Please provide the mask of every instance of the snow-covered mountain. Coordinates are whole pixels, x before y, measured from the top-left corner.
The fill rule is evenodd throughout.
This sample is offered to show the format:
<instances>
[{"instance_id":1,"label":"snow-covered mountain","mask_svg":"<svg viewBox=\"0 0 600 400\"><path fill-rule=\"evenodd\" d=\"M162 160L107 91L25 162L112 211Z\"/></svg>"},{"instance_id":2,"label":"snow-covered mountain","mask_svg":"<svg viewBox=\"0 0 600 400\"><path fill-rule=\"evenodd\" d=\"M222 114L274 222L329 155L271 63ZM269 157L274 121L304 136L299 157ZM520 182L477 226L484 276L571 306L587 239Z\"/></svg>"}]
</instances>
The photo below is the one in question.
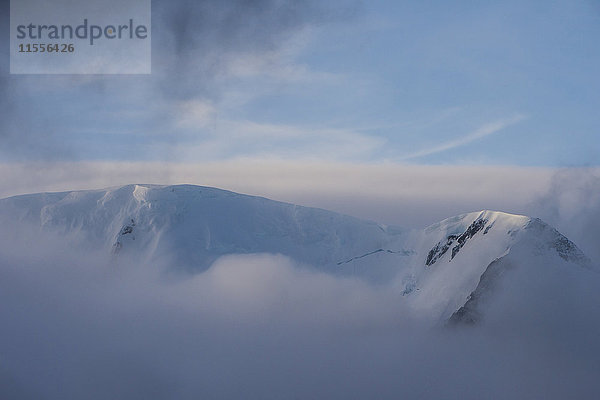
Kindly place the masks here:
<instances>
[{"instance_id":1,"label":"snow-covered mountain","mask_svg":"<svg viewBox=\"0 0 600 400\"><path fill-rule=\"evenodd\" d=\"M534 279L543 280L550 266L557 266L568 271L591 270L591 262L570 240L539 219L493 211L482 211L462 215L447 219L416 233L411 241L417 255L405 273L405 281L414 283L405 289L414 291L408 301L417 311L436 316L439 322L447 321L472 323L480 320L482 303L500 286L501 277L515 266L533 273Z\"/></svg>"},{"instance_id":2,"label":"snow-covered mountain","mask_svg":"<svg viewBox=\"0 0 600 400\"><path fill-rule=\"evenodd\" d=\"M475 212L450 218L421 230L407 230L366 221L324 210L299 206L212 188L193 186L128 185L114 189L25 195L0 200L0 224L5 227L18 224L58 235L83 248L98 248L117 257L127 253L147 263L161 263L195 272L206 270L220 256L231 254L270 253L284 254L302 264L330 274L355 276L373 282L386 282L396 286L409 307L439 323L476 322L481 318L495 291L502 287L503 277L515 269L524 269L538 275L544 275L544 265L558 265L571 271L590 269L592 264L572 242L539 219L490 211Z\"/></svg>"},{"instance_id":3,"label":"snow-covered mountain","mask_svg":"<svg viewBox=\"0 0 600 400\"><path fill-rule=\"evenodd\" d=\"M138 253L147 262L167 259L170 263L197 271L206 270L216 258L226 254L281 253L303 263L333 268L340 261L381 248L393 248L392 242L402 235L402 230L327 211L278 202L259 197L249 196L213 188L186 185L170 186L144 185L130 185L114 189L26 195L0 200L0 223L5 225L15 220L39 226L45 231L68 236L82 245L103 248L109 253Z\"/></svg>"}]
</instances>

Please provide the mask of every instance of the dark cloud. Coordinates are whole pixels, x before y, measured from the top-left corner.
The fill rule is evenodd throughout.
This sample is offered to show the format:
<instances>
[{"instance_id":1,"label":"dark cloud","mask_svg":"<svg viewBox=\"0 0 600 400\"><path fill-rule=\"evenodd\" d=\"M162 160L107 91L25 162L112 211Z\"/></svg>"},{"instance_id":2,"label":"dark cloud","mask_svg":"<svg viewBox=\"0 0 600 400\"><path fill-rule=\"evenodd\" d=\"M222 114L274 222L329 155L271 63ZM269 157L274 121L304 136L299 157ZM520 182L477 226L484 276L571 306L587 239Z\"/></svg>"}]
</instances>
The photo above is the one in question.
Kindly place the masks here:
<instances>
[{"instance_id":1,"label":"dark cloud","mask_svg":"<svg viewBox=\"0 0 600 400\"><path fill-rule=\"evenodd\" d=\"M223 71L224 63L234 54L251 54L278 49L288 37L304 26L314 22L318 15L315 3L304 0L296 1L278 1L268 0L196 1L185 0L172 2L154 2L153 7L153 67L161 76L159 84L166 95L186 98L205 94L210 87L212 78Z\"/></svg>"},{"instance_id":2,"label":"dark cloud","mask_svg":"<svg viewBox=\"0 0 600 400\"><path fill-rule=\"evenodd\" d=\"M9 38L10 21L9 4L9 0L0 0L0 54L4 55L0 58L0 110L2 110L0 116L0 143L4 140L7 135L9 127L10 116L13 114L14 110L10 100L14 97L15 93L11 89L12 87L9 75L9 42L7 38Z\"/></svg>"},{"instance_id":3,"label":"dark cloud","mask_svg":"<svg viewBox=\"0 0 600 400\"><path fill-rule=\"evenodd\" d=\"M227 73L227 65L238 57L250 56L262 57L265 53L280 51L293 36L305 27L349 16L347 11L355 6L329 9L315 1L267 0L245 1L241 0L221 1L162 0L152 2L152 76L141 76L9 75L8 39L9 19L9 1L2 1L0 29L5 33L0 41L3 57L0 72L0 103L2 107L0 129L0 154L6 159L49 159L124 158L134 152L139 159L145 157L137 143L163 142L167 158L177 156L169 153L168 148L181 138L171 133L174 117L172 107L181 101L196 97L214 99L219 97L219 88L215 83L216 77Z\"/></svg>"}]
</instances>

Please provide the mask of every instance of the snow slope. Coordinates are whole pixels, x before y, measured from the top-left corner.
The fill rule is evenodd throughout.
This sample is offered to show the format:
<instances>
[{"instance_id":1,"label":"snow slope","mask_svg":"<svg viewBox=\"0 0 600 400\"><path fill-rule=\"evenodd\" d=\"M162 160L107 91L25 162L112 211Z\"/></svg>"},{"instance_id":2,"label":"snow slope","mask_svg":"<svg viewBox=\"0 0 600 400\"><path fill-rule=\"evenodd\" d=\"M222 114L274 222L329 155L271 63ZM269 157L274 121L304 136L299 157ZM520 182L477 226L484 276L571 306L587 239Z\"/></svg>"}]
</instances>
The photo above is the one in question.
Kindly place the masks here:
<instances>
[{"instance_id":1,"label":"snow slope","mask_svg":"<svg viewBox=\"0 0 600 400\"><path fill-rule=\"evenodd\" d=\"M507 271L517 268L526 269L536 276L544 276L544 266L549 263L574 271L592 268L589 261L573 243L540 220L522 216L490 211L475 212L450 218L421 230L408 231L323 210L299 206L207 187L191 186L128 185L123 187L102 190L26 195L0 200L0 224L5 227L17 224L59 235L75 246L101 248L118 256L128 254L147 263L161 263L193 272L205 271L220 256L229 254L278 253L328 273L356 276L369 281L396 285L410 309L436 323L472 323L490 315L486 308Z\"/></svg>"},{"instance_id":2,"label":"snow slope","mask_svg":"<svg viewBox=\"0 0 600 400\"><path fill-rule=\"evenodd\" d=\"M166 259L179 266L198 271L206 270L214 260L223 255L267 252L284 254L300 262L336 269L338 262L380 248L387 248L403 234L400 229L386 226L323 210L298 206L212 188L185 185L171 186L143 185L129 185L113 189L19 196L0 200L0 224L22 222L41 227L45 231L67 235L83 245L101 247L116 253L133 252L143 256L144 261L157 261Z\"/></svg>"},{"instance_id":3,"label":"snow slope","mask_svg":"<svg viewBox=\"0 0 600 400\"><path fill-rule=\"evenodd\" d=\"M405 273L404 281L410 284L405 286L405 291L411 294L409 301L412 307L419 313L427 313L437 318L437 322L442 323L450 318L454 321L475 322L479 319L476 313L459 318L464 310L458 312L465 304L487 288L489 293L495 285L491 282L499 279L502 274L499 265L513 265L534 270L538 276L543 277L545 264L548 256L553 258L552 263L564 265L568 269L592 268L589 259L568 239L540 220L518 215L489 211L483 211L450 218L416 233L411 242L416 250L416 258Z\"/></svg>"}]
</instances>

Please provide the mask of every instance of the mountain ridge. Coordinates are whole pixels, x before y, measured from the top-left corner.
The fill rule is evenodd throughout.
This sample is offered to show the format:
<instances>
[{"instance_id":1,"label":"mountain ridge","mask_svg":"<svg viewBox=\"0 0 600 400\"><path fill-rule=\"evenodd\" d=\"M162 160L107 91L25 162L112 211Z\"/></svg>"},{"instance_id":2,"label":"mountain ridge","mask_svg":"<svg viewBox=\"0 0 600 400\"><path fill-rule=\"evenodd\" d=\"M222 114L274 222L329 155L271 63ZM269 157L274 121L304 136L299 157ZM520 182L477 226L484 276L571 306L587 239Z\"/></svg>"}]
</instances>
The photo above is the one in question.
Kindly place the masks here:
<instances>
[{"instance_id":1,"label":"mountain ridge","mask_svg":"<svg viewBox=\"0 0 600 400\"><path fill-rule=\"evenodd\" d=\"M427 314L440 323L447 321L474 322L483 314L475 300L486 297L496 285L490 282L490 275L499 279L493 268L503 260L526 268L537 263L539 257L556 256L554 262L591 268L591 262L574 243L544 222L536 218L488 210L467 213L445 219L420 230L407 230L396 226L367 221L321 209L301 206L209 187L190 185L140 185L133 184L105 189L20 195L0 200L0 223L5 226L17 223L29 223L44 231L72 238L74 246L101 248L118 256L133 255L143 263L156 263L174 266L192 273L202 272L221 256L233 254L271 253L287 256L303 265L334 275L351 276L377 284L395 284L407 304L417 312ZM515 247L520 248L520 257L516 258L510 254Z\"/></svg>"}]
</instances>

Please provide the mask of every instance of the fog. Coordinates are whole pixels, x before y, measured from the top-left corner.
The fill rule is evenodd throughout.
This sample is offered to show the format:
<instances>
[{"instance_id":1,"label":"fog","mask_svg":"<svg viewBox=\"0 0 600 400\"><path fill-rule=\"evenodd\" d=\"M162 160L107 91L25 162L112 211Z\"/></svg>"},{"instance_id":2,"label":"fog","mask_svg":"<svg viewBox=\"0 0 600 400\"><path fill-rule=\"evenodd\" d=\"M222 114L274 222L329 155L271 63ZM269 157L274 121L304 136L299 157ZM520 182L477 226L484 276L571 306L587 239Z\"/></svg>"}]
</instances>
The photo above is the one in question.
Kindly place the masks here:
<instances>
[{"instance_id":1,"label":"fog","mask_svg":"<svg viewBox=\"0 0 600 400\"><path fill-rule=\"evenodd\" d=\"M580 246L586 254L596 260L600 260L600 248L598 244L600 236L600 173L598 169L588 168L590 169L563 169L555 173L547 190L536 198L528 207L531 213L543 219L556 228Z\"/></svg>"},{"instance_id":2,"label":"fog","mask_svg":"<svg viewBox=\"0 0 600 400\"><path fill-rule=\"evenodd\" d=\"M172 265L143 265L131 259L76 249L63 239L35 234L31 226L0 230L0 317L2 321L0 348L0 397L10 399L96 399L301 398L444 398L449 399L512 398L593 398L600 387L597 377L600 366L598 303L598 273L548 269L550 280L530 281L531 276L515 274L500 300L512 313L499 314L502 318L473 327L432 327L406 307L394 284L374 286L354 279L328 276L280 255L263 254L223 257L202 274L191 276L173 273ZM535 315L541 304L547 312Z\"/></svg>"}]
</instances>

